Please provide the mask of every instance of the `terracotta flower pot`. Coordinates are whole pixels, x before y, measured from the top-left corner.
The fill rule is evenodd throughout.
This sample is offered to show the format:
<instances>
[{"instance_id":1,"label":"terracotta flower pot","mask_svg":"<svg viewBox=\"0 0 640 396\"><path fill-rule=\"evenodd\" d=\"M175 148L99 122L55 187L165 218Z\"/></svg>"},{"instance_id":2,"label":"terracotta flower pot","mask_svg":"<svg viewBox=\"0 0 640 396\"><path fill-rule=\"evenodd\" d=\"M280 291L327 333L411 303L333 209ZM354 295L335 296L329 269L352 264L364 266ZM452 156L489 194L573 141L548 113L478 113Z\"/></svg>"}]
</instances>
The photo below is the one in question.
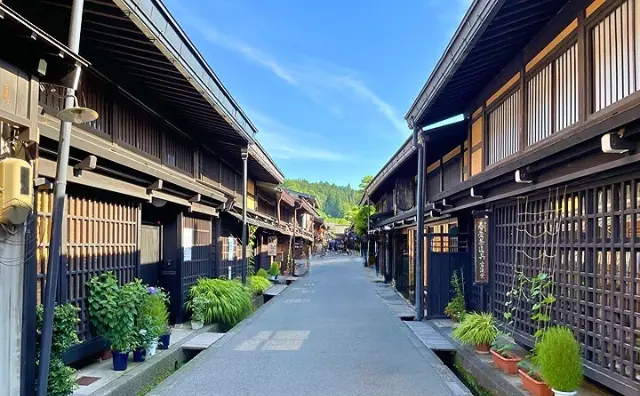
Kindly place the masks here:
<instances>
[{"instance_id":1,"label":"terracotta flower pot","mask_svg":"<svg viewBox=\"0 0 640 396\"><path fill-rule=\"evenodd\" d=\"M488 354L490 350L490 344L477 344L476 347L476 352L480 354Z\"/></svg>"},{"instance_id":2,"label":"terracotta flower pot","mask_svg":"<svg viewBox=\"0 0 640 396\"><path fill-rule=\"evenodd\" d=\"M513 375L517 374L518 370L518 364L522 359L511 354L508 354L512 357L507 358L498 353L492 349L490 350L492 357L492 359L496 366L504 372Z\"/></svg>"},{"instance_id":3,"label":"terracotta flower pot","mask_svg":"<svg viewBox=\"0 0 640 396\"><path fill-rule=\"evenodd\" d=\"M531 377L524 371L519 369L518 373L521 379L524 389L528 391L532 396L553 396L553 391L543 382L538 381Z\"/></svg>"}]
</instances>

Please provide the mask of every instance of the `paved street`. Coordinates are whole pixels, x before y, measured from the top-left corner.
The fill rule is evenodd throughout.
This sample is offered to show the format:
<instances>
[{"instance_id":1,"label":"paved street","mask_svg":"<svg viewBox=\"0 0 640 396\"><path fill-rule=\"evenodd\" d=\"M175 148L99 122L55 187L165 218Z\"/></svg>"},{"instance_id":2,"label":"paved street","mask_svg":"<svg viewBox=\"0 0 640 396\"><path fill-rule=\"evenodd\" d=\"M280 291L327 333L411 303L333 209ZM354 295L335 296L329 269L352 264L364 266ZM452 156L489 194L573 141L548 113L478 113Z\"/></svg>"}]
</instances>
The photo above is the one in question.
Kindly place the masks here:
<instances>
[{"instance_id":1,"label":"paved street","mask_svg":"<svg viewBox=\"0 0 640 396\"><path fill-rule=\"evenodd\" d=\"M416 395L445 396L454 394L434 367L434 357L415 337L375 292L373 284L365 275L361 260L344 256L315 260L308 276L301 278L275 299L209 349L203 352L156 388L150 395L183 395L187 396L210 395L238 396L243 395L285 396L292 395L365 395L369 396Z\"/></svg>"}]
</instances>

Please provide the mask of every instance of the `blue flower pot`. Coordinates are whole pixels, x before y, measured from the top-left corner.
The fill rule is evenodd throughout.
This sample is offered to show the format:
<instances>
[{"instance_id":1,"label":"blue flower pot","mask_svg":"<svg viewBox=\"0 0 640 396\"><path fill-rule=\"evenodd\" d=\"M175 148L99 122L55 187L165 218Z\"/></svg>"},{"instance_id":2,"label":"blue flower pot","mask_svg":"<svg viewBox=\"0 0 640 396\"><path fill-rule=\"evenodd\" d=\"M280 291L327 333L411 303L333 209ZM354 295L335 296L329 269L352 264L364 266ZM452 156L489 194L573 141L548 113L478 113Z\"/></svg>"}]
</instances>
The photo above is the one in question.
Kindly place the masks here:
<instances>
[{"instance_id":1,"label":"blue flower pot","mask_svg":"<svg viewBox=\"0 0 640 396\"><path fill-rule=\"evenodd\" d=\"M137 347L133 353L133 361L136 362L141 362L145 361L146 355L146 350L143 348Z\"/></svg>"},{"instance_id":2,"label":"blue flower pot","mask_svg":"<svg viewBox=\"0 0 640 396\"><path fill-rule=\"evenodd\" d=\"M113 367L114 371L124 371L126 370L128 366L128 362L129 352L125 352L113 351L112 352Z\"/></svg>"},{"instance_id":3,"label":"blue flower pot","mask_svg":"<svg viewBox=\"0 0 640 396\"><path fill-rule=\"evenodd\" d=\"M164 350L169 349L170 341L171 334L169 333L160 336L159 341L158 348Z\"/></svg>"}]
</instances>

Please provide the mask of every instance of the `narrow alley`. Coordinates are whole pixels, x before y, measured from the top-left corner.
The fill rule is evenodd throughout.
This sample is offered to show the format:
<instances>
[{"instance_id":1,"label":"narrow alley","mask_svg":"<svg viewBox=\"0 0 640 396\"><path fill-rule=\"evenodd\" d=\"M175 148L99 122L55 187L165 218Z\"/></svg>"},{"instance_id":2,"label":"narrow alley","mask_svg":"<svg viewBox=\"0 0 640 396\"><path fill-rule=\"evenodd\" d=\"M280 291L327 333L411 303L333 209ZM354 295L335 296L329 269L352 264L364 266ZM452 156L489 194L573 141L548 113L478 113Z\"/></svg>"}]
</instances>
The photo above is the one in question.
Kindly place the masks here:
<instances>
[{"instance_id":1,"label":"narrow alley","mask_svg":"<svg viewBox=\"0 0 640 396\"><path fill-rule=\"evenodd\" d=\"M456 395L463 391L463 385L441 377L432 364L445 368L433 353L421 344L375 292L373 283L366 278L360 257L331 256L312 263L310 274L294 283L280 295L234 329L210 348L206 350L167 379L148 395L224 395L231 396L250 395L277 396L300 395L387 395Z\"/></svg>"}]
</instances>

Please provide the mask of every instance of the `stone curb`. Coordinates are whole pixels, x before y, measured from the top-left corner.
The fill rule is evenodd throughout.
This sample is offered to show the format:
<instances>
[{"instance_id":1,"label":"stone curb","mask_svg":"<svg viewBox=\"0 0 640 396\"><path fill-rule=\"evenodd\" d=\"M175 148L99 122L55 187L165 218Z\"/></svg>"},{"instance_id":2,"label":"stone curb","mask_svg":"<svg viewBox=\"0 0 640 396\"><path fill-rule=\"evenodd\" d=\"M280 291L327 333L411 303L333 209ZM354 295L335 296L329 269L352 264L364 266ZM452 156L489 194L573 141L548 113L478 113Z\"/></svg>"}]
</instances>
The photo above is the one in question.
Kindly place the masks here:
<instances>
[{"instance_id":1,"label":"stone curb","mask_svg":"<svg viewBox=\"0 0 640 396\"><path fill-rule=\"evenodd\" d=\"M208 349L204 350L186 363L184 369L188 368L188 366L192 366L200 360L210 353L215 353L215 350L223 345L230 340L242 329L254 320L259 317L264 313L265 309L257 309L257 310L237 324L223 335L223 336L210 347ZM269 307L270 302L286 293L289 288L288 286L285 290L262 305L261 307ZM171 375L162 382L171 386L172 382ZM149 396L153 396L154 394L153 389L149 394ZM135 395L135 392L130 394L127 394L127 396Z\"/></svg>"},{"instance_id":2,"label":"stone curb","mask_svg":"<svg viewBox=\"0 0 640 396\"><path fill-rule=\"evenodd\" d=\"M174 371L179 364L187 359L187 355L182 348L183 344L204 332L219 331L221 326L217 324L208 325L195 331L190 335L171 345L169 350L159 350L157 354L152 358L145 361L145 364L138 365L108 384L92 393L91 396L129 396L136 395L148 385L154 381L163 374L169 371Z\"/></svg>"}]
</instances>

